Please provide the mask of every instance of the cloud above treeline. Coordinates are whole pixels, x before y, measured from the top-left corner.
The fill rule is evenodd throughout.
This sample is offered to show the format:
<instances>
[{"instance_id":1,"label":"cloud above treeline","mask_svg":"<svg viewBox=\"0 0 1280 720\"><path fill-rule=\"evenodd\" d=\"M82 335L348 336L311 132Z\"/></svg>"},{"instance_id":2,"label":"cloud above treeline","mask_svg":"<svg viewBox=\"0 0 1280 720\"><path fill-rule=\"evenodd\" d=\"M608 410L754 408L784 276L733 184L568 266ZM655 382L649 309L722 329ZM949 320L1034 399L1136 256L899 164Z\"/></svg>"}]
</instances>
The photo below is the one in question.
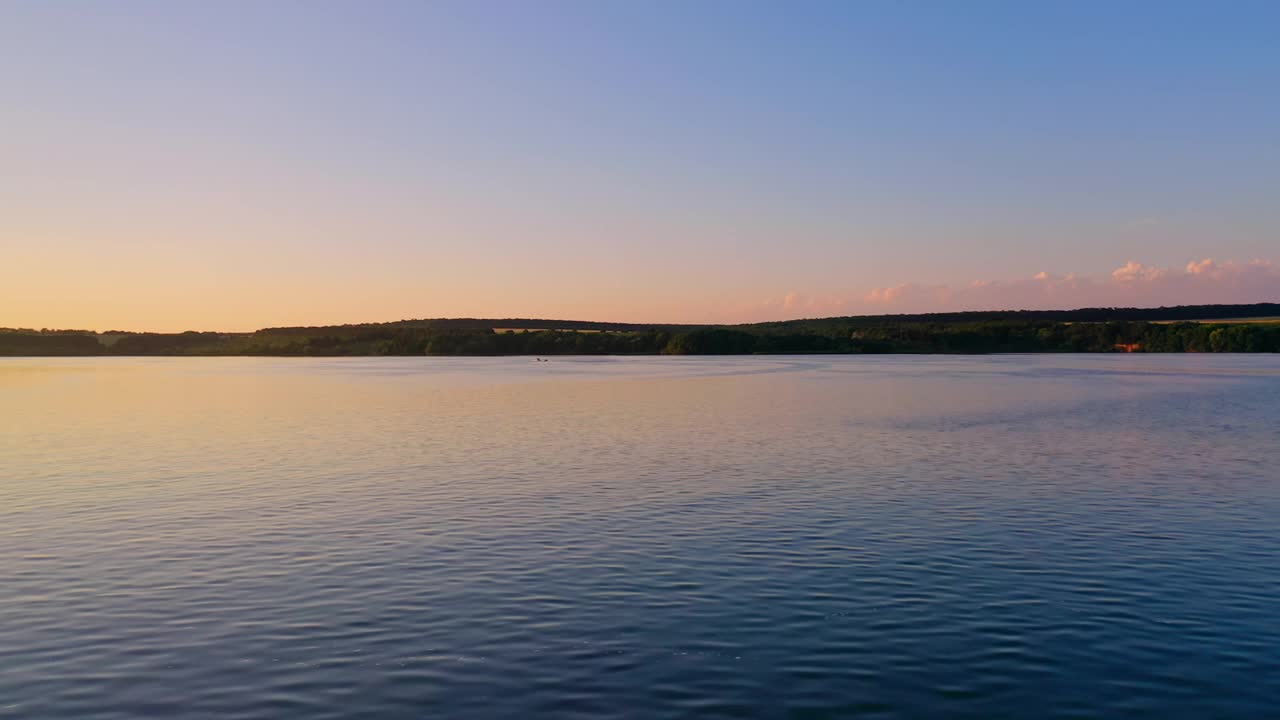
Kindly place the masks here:
<instances>
[{"instance_id":1,"label":"cloud above treeline","mask_svg":"<svg viewBox=\"0 0 1280 720\"><path fill-rule=\"evenodd\" d=\"M1136 307L1232 303L1280 302L1280 268L1269 260L1225 261L1206 258L1190 262L1182 268L1159 268L1131 260L1103 277L1042 271L1018 280L976 280L964 285L939 285L906 283L845 295L820 296L792 293L765 303L771 314L789 317L810 317L850 314L1019 309L1072 309L1082 307L1132 306Z\"/></svg>"}]
</instances>

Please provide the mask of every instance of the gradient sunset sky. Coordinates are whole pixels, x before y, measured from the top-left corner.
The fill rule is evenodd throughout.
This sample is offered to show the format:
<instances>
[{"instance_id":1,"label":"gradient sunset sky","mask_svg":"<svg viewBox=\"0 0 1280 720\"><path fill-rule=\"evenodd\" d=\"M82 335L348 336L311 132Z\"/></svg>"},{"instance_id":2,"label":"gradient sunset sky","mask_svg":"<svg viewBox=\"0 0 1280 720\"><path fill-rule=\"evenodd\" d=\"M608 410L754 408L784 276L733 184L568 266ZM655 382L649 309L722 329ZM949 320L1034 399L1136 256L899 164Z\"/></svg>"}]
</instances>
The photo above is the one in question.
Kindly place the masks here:
<instances>
[{"instance_id":1,"label":"gradient sunset sky","mask_svg":"<svg viewBox=\"0 0 1280 720\"><path fill-rule=\"evenodd\" d=\"M152 330L225 329L457 316L673 322L745 321L872 312L1280 301L1280 3L1274 2L286 2L8 2L0 16L0 326Z\"/></svg>"}]
</instances>

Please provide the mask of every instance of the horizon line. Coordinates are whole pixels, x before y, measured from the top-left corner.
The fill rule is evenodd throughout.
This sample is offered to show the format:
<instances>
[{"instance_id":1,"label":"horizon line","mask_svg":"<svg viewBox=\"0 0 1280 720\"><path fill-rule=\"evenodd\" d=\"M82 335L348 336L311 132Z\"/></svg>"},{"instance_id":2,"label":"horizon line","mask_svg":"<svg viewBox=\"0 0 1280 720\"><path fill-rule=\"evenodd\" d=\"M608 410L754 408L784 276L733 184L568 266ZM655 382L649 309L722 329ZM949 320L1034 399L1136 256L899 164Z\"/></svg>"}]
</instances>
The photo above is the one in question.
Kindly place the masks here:
<instances>
[{"instance_id":1,"label":"horizon line","mask_svg":"<svg viewBox=\"0 0 1280 720\"><path fill-rule=\"evenodd\" d=\"M95 335L213 333L229 335L250 334L273 330L367 327L420 322L523 322L568 323L587 325L608 325L647 328L668 328L742 327L812 321L823 321L847 319L890 319L977 315L1038 313L1051 314L1096 311L1152 311L1191 308L1250 308L1262 306L1280 306L1278 301L1250 303L1204 303L1180 305L1140 306L1089 306L1070 308L1030 309L945 310L905 313L878 313L795 317L787 319L735 323L713 322L636 322L558 318L516 317L481 317L469 316L404 318L397 320L311 325L283 325L265 326L250 330L193 330L169 331L73 328L42 328L11 326L0 326L0 332L71 333L90 333ZM549 330L572 329L568 328L540 328Z\"/></svg>"}]
</instances>

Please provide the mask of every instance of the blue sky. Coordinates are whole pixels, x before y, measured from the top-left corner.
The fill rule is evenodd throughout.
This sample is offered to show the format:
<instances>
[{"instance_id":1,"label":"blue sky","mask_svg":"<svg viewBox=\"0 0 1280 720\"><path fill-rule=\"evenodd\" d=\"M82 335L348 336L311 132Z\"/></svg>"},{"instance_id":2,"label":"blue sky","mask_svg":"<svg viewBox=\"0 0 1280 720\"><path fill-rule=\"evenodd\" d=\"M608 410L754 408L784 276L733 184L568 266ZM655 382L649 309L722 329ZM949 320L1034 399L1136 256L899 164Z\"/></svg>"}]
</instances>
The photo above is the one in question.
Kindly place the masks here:
<instances>
[{"instance_id":1,"label":"blue sky","mask_svg":"<svg viewBox=\"0 0 1280 720\"><path fill-rule=\"evenodd\" d=\"M877 288L927 288L902 309L1021 304L1254 300L1280 289L1273 269L1250 261L1280 259L1280 3L1141 2L571 3L10 2L0 8L1 108L0 240L12 260L0 269L0 325L116 325L162 329L360 321L447 315L547 315L628 320L740 320L871 310L884 302ZM1167 271L1181 284L1112 288L1113 272L1131 261ZM1049 296L1025 284L1037 272L1088 279L1085 288ZM1208 258L1227 270L1216 285L1190 283L1188 264ZM974 292L975 282L1001 284L1000 296Z\"/></svg>"}]
</instances>

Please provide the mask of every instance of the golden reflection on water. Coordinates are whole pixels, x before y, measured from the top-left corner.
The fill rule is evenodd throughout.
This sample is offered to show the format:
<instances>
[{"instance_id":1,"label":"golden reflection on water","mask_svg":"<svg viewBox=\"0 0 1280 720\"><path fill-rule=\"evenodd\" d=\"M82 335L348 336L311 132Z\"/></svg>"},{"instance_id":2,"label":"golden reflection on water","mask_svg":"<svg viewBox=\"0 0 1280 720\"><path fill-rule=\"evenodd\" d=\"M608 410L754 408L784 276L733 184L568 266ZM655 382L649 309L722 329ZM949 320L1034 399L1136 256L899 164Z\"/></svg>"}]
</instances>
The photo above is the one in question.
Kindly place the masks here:
<instances>
[{"instance_id":1,"label":"golden reflection on water","mask_svg":"<svg viewBox=\"0 0 1280 720\"><path fill-rule=\"evenodd\" d=\"M204 475L239 469L243 477L258 477L274 465L328 472L352 471L355 482L377 482L379 468L464 465L468 459L510 470L578 463L620 462L703 461L715 456L738 461L761 458L778 464L832 442L849 456L882 456L894 449L883 444L896 424L1108 398L1116 402L1143 392L1147 377L1123 378L1096 390L1069 374L1035 380L971 358L889 360L868 358L625 359L610 361L560 359L534 366L527 358L209 359L115 358L63 360L20 359L0 361L0 386L7 410L0 419L9 481L0 491L12 501L16 484L57 482L59 503L89 503L107 496L136 496L151 491L135 477L151 477L156 466L182 467L164 482L199 486ZM427 473L422 482L450 482ZM564 480L542 476L536 482L553 484Z\"/></svg>"},{"instance_id":2,"label":"golden reflection on water","mask_svg":"<svg viewBox=\"0 0 1280 720\"><path fill-rule=\"evenodd\" d=\"M982 708L1034 706L991 688L1038 689L1047 675L1100 687L1121 676L1109 707L1123 707L1136 687L1168 706L1185 686L1169 666L1208 646L1237 664L1206 696L1251 712L1270 705L1246 682L1274 664L1275 441L1276 359L1229 357L809 357L557 359L537 365L527 358L181 359L0 359L0 644L13 660L0 677L0 693L28 716L82 718L109 707L131 717L180 702L212 716L270 716L286 704L295 716L418 716L425 698L465 717L553 715L591 698L658 717L702 712L707 698L729 697L745 708L766 688L814 708L848 707L894 683L929 707L896 701L886 717L987 716ZM1166 630L1173 623L1199 629L1193 639Z\"/></svg>"},{"instance_id":3,"label":"golden reflection on water","mask_svg":"<svg viewBox=\"0 0 1280 720\"><path fill-rule=\"evenodd\" d=\"M1027 368L1061 369L1062 359L990 360L968 358L794 358L559 360L534 365L526 358L192 359L66 359L0 361L0 388L7 408L0 422L1 501L12 511L40 507L62 523L107 502L125 508L161 495L213 509L328 494L358 503L360 492L409 473L420 486L461 487L473 495L574 491L576 485L624 473L627 467L669 467L674 478L685 468L720 469L680 492L711 495L734 483L735 473L766 470L782 476L819 456L861 467L897 467L952 451L973 455L973 448L948 448L949 435L923 437L912 429L1016 418L1018 413L1095 402L1123 403L1147 393L1213 381L1214 366L1182 378L1167 375L1181 366L1156 366L1157 373L1130 377L1132 359L1111 360L1104 366L1120 372L1105 383L1087 383L1069 372L1028 379Z\"/></svg>"}]
</instances>

